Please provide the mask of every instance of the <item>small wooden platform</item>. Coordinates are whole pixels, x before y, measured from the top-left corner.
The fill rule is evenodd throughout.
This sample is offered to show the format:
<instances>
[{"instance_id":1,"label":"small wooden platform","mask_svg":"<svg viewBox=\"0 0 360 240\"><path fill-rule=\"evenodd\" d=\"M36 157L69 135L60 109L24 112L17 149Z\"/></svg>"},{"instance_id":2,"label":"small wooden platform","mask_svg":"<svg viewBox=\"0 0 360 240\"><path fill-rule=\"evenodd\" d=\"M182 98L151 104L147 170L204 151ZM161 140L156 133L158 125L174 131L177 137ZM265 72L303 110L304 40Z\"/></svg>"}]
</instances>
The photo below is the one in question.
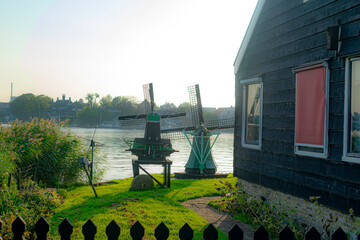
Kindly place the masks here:
<instances>
[{"instance_id":1,"label":"small wooden platform","mask_svg":"<svg viewBox=\"0 0 360 240\"><path fill-rule=\"evenodd\" d=\"M134 178L139 175L139 169L143 170L143 171L149 176L162 187L167 186L169 189L170 187L170 177L171 167L172 161L168 160L145 160L141 160L133 159L132 162L133 172ZM161 183L156 179L140 165L152 165L154 164L157 165L162 165L164 169L164 182L163 184Z\"/></svg>"},{"instance_id":2,"label":"small wooden platform","mask_svg":"<svg viewBox=\"0 0 360 240\"><path fill-rule=\"evenodd\" d=\"M204 174L205 175L199 174L193 174L182 172L177 172L179 173L175 173L175 178L180 179L205 179L222 178L227 178L228 174L227 173L223 173L209 174L208 175Z\"/></svg>"}]
</instances>

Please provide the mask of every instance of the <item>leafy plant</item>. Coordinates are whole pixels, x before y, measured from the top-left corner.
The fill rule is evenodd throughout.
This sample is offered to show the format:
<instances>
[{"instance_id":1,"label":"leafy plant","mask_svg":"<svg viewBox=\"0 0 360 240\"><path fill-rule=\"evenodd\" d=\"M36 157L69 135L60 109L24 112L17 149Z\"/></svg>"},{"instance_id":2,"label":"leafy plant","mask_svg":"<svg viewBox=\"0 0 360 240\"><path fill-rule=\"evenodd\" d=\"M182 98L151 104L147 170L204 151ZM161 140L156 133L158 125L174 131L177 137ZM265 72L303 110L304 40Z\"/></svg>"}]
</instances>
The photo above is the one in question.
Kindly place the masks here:
<instances>
[{"instance_id":1,"label":"leafy plant","mask_svg":"<svg viewBox=\"0 0 360 240\"><path fill-rule=\"evenodd\" d=\"M315 208L315 212L317 213L314 217L317 221L321 223L321 226L324 231L321 232L322 237L326 239L330 239L332 234L336 229L342 225L337 215L333 213L325 214L322 207L321 206L318 202L319 196L313 196L308 199L314 204ZM351 237L348 239L356 239L356 237L360 232L358 229L360 226L360 219L358 218L354 215L354 211L351 207L349 210L349 215L348 225L353 226L349 231L348 234Z\"/></svg>"},{"instance_id":2,"label":"leafy plant","mask_svg":"<svg viewBox=\"0 0 360 240\"><path fill-rule=\"evenodd\" d=\"M45 189L41 188L33 181L29 179L25 179L19 188L19 190L13 186L0 188L0 219L5 223L2 235L3 239L12 239L11 224L16 218L17 216L21 216L26 223L27 232L25 234L26 239L35 239L34 230L35 224L41 216L48 217L52 216L52 210L61 203L64 201L62 199L55 189Z\"/></svg>"},{"instance_id":3,"label":"leafy plant","mask_svg":"<svg viewBox=\"0 0 360 240\"><path fill-rule=\"evenodd\" d=\"M10 179L11 173L12 175L15 171L15 166L13 162L11 160L10 154L8 151L2 150L4 151L0 151L0 188L5 186L8 182Z\"/></svg>"},{"instance_id":4,"label":"leafy plant","mask_svg":"<svg viewBox=\"0 0 360 240\"><path fill-rule=\"evenodd\" d=\"M293 214L297 211L286 208L284 204L280 201L273 203L268 202L266 198L262 197L257 199L249 195L245 190L241 182L239 180L234 186L230 183L220 181L220 185L216 188L224 197L219 200L211 202L210 205L230 214L231 214L236 218L255 227L262 225L268 230L272 238L276 238L281 229L286 225L292 230L297 239L304 239L305 234L309 227L307 224L293 218ZM321 206L318 202L319 196L313 196L308 199L314 204L314 209L315 213L313 217L315 222L319 222L323 230L321 233L323 239L330 239L332 234L341 224L338 217L333 213L326 214ZM354 215L354 211L350 208L349 215L348 225L354 227L347 232L351 239L356 239L356 237L360 232L358 229L360 226L360 220Z\"/></svg>"},{"instance_id":5,"label":"leafy plant","mask_svg":"<svg viewBox=\"0 0 360 240\"><path fill-rule=\"evenodd\" d=\"M306 230L295 220L291 218L281 202L273 203L268 202L266 198L262 197L257 199L249 195L245 190L241 182L239 181L234 185L228 182L224 182L220 180L220 184L216 189L221 192L224 197L217 201L211 202L210 205L230 214L242 221L256 227L263 225L271 235L271 238L276 238L281 230L286 224L292 231L297 239L303 239Z\"/></svg>"}]
</instances>

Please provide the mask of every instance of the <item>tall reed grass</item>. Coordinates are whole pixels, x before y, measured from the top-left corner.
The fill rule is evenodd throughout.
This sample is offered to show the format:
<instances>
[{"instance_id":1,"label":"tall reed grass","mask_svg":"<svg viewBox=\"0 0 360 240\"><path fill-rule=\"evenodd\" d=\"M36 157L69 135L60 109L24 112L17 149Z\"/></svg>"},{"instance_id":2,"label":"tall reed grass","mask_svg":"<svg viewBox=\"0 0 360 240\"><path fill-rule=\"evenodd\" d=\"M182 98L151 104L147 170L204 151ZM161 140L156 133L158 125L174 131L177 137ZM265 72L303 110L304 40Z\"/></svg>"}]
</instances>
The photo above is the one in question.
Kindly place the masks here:
<instances>
[{"instance_id":1,"label":"tall reed grass","mask_svg":"<svg viewBox=\"0 0 360 240\"><path fill-rule=\"evenodd\" d=\"M0 220L4 220L5 224L2 235L4 239L11 239L10 224L17 216L22 216L27 223L28 232L26 234L27 239L34 239L35 235L33 229L40 216L47 216L51 215L53 209L63 201L56 188L65 188L86 181L84 171L80 167L78 162L79 158L84 156L89 158L90 154L89 147L84 145L81 140L70 131L66 131L66 121L59 124L52 120L38 119L35 118L28 122L16 121L9 126L5 127L0 127ZM107 161L104 157L99 157L95 150L96 163L98 164L94 173L94 182L101 178L104 170L98 166Z\"/></svg>"},{"instance_id":2,"label":"tall reed grass","mask_svg":"<svg viewBox=\"0 0 360 240\"><path fill-rule=\"evenodd\" d=\"M84 176L83 170L79 167L78 158L85 156L89 157L90 153L88 147L83 144L81 140L70 131L64 130L66 126L66 121L59 124L52 120L38 119L34 118L29 122L25 122L17 121L11 124L11 127L6 127L0 128L0 154L3 154L6 164L0 166L0 172L16 171L16 176L19 180L24 179L29 177L36 182L43 186L50 187L67 187L82 180ZM100 179L104 171L100 168L95 168L98 170L94 172L95 180ZM97 156L97 161L101 164L107 160L103 157Z\"/></svg>"}]
</instances>

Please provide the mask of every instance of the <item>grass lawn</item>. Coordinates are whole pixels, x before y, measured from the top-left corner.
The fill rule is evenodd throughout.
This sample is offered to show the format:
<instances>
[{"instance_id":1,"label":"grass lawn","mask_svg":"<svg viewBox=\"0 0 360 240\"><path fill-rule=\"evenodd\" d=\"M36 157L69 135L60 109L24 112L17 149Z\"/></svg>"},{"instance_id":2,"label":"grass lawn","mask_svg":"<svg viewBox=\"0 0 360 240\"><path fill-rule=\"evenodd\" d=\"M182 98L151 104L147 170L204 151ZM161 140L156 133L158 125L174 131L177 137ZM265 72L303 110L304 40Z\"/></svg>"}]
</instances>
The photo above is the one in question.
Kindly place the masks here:
<instances>
[{"instance_id":1,"label":"grass lawn","mask_svg":"<svg viewBox=\"0 0 360 240\"><path fill-rule=\"evenodd\" d=\"M96 239L107 239L105 232L106 227L113 219L117 222L121 229L120 239L131 239L130 234L130 228L138 219L145 229L145 235L144 239L154 239L154 229L163 221L170 230L170 235L169 239L178 239L178 232L183 225L187 223L191 226L194 231L194 239L202 239L202 232L209 223L193 211L182 206L181 202L191 199L207 196L220 195L216 189L219 179L186 180L174 179L171 180L171 188L161 188L156 183L154 189L143 191L134 191L130 190L132 178L113 181L117 184L112 184L96 187L99 198L95 198L94 194L90 186L84 186L68 189L68 193L64 203L56 209L54 214L50 222L51 226L51 237L59 239L58 226L66 216L74 227L74 231L72 235L72 239L83 239L82 231L82 227L90 217L97 227ZM228 181L234 184L237 179L230 175L226 180L222 179L224 181ZM219 239L227 239L226 235L219 231ZM161 181L161 176L158 174L157 178Z\"/></svg>"}]
</instances>

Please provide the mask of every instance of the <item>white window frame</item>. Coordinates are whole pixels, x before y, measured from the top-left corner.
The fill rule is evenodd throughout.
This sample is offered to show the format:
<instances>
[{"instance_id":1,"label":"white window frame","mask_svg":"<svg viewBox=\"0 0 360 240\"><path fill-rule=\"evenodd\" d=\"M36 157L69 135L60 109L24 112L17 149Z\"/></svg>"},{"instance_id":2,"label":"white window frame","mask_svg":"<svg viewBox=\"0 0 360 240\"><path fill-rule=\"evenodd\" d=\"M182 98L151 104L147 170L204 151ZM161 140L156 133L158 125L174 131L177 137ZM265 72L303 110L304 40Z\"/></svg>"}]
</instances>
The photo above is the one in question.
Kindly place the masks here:
<instances>
[{"instance_id":1,"label":"white window frame","mask_svg":"<svg viewBox=\"0 0 360 240\"><path fill-rule=\"evenodd\" d=\"M328 156L328 134L329 112L329 85L330 73L328 63L325 61L316 61L318 62L314 62L307 64L305 64L293 69L293 73L295 70L309 67L309 71L313 65L315 69L316 67L317 69L317 65L321 64L326 68L325 87L325 101L324 134L324 146L320 145L305 144L297 143L296 142L296 109L295 112L295 124L294 147L294 153L298 155L314 157L319 158L325 158L325 160ZM320 149L323 149L323 152L321 153L303 150L300 150L300 147L312 147ZM296 100L297 98L295 95L295 110L296 108L296 104L297 104ZM296 82L297 80L297 74L296 76ZM295 88L295 93L297 92Z\"/></svg>"},{"instance_id":2,"label":"white window frame","mask_svg":"<svg viewBox=\"0 0 360 240\"><path fill-rule=\"evenodd\" d=\"M263 87L262 78L260 77L255 77L249 79L241 80L240 83L242 86L242 129L241 142L241 146L247 148L261 150L262 140L262 115L263 109L262 111L263 105ZM246 143L245 139L246 137L246 126L245 126L247 114L246 111L245 113L247 101L245 92L248 85L252 85L253 84L260 84L260 109L259 130L259 140L258 144L252 144Z\"/></svg>"},{"instance_id":3,"label":"white window frame","mask_svg":"<svg viewBox=\"0 0 360 240\"><path fill-rule=\"evenodd\" d=\"M350 94L351 72L351 62L356 61L360 61L360 57L355 57L353 58L347 58L345 64L345 84L344 89L345 93L344 102L344 121L343 142L343 152L342 161L350 162L355 163L360 163L360 154L352 154L348 152L349 136L349 122L350 104L349 104L351 100L350 98Z\"/></svg>"}]
</instances>

